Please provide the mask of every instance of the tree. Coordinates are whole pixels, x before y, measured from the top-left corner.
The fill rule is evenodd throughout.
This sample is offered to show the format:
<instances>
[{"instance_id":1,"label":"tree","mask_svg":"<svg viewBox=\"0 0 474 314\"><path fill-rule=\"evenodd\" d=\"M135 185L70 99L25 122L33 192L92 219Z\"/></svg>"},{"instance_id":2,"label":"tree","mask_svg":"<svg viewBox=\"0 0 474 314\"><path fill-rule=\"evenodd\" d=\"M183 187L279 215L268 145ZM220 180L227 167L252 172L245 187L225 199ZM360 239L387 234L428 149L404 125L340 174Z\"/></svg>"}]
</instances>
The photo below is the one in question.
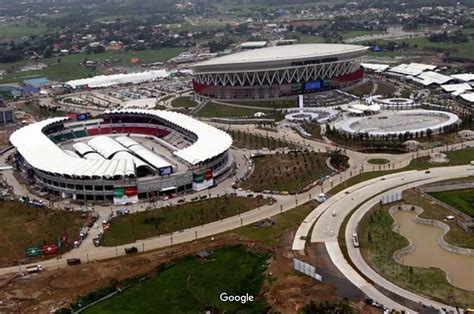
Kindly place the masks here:
<instances>
[{"instance_id":1,"label":"tree","mask_svg":"<svg viewBox=\"0 0 474 314\"><path fill-rule=\"evenodd\" d=\"M317 303L313 301L303 307L301 312L305 314L349 314L354 313L354 310L347 299L342 299L344 300L326 301Z\"/></svg>"},{"instance_id":2,"label":"tree","mask_svg":"<svg viewBox=\"0 0 474 314\"><path fill-rule=\"evenodd\" d=\"M428 128L426 131L427 137L430 138L431 138L433 133L432 129Z\"/></svg>"}]
</instances>

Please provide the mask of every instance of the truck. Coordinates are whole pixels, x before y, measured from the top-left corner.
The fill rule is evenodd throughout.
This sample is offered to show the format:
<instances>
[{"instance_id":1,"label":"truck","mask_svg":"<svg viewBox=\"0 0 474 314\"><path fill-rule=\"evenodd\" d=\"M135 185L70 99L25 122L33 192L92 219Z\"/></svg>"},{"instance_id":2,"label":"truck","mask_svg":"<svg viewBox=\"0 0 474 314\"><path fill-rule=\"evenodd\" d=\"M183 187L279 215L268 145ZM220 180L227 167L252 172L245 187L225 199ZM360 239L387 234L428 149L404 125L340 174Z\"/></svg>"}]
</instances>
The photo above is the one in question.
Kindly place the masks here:
<instances>
[{"instance_id":1,"label":"truck","mask_svg":"<svg viewBox=\"0 0 474 314\"><path fill-rule=\"evenodd\" d=\"M37 273L42 272L43 268L42 269L42 265L38 264L38 265L31 266L27 266L26 269L27 273Z\"/></svg>"}]
</instances>

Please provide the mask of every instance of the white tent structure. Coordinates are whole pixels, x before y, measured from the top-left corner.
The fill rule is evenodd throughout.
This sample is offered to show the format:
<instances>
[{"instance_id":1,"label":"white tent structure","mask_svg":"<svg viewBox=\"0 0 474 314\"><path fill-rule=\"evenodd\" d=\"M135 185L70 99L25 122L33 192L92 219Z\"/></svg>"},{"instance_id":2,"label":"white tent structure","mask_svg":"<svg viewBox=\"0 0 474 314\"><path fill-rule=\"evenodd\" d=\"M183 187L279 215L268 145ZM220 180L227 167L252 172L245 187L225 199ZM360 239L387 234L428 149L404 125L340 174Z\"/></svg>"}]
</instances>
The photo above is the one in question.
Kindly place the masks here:
<instances>
[{"instance_id":1,"label":"white tent structure","mask_svg":"<svg viewBox=\"0 0 474 314\"><path fill-rule=\"evenodd\" d=\"M133 84L151 81L161 78L169 77L169 73L165 70L155 70L153 71L140 72L124 74L103 75L95 76L93 77L68 81L64 84L72 89L76 89L85 86L89 88L96 88L107 87L124 84L128 84L133 83Z\"/></svg>"}]
</instances>

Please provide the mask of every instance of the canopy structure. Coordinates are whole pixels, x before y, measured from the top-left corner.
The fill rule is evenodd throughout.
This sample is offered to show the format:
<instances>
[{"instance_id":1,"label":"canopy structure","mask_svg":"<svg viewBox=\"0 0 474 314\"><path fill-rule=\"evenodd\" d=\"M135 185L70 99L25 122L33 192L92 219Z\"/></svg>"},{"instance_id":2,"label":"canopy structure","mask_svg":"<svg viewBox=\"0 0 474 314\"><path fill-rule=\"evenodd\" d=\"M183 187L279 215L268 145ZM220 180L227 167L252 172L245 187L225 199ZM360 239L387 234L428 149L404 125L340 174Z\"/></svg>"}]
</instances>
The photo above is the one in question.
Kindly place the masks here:
<instances>
[{"instance_id":1,"label":"canopy structure","mask_svg":"<svg viewBox=\"0 0 474 314\"><path fill-rule=\"evenodd\" d=\"M116 138L115 140L123 145L133 152L142 159L150 164L157 169L159 169L172 166L167 160L161 157L135 141L129 137L125 136L121 136Z\"/></svg>"},{"instance_id":2,"label":"canopy structure","mask_svg":"<svg viewBox=\"0 0 474 314\"><path fill-rule=\"evenodd\" d=\"M445 75L432 71L424 71L416 77L422 81L420 81L423 85L427 86L433 84L441 85L453 80L453 78L449 76Z\"/></svg>"},{"instance_id":3,"label":"canopy structure","mask_svg":"<svg viewBox=\"0 0 474 314\"><path fill-rule=\"evenodd\" d=\"M47 136L42 132L45 128L66 121L67 117L57 117L30 124L19 129L11 135L10 140L12 144L31 167L41 171L55 175L85 178L99 177L109 179L136 175L136 168L141 166L154 167L170 166L169 162L145 148L137 147L135 152L113 139L106 136L98 136L91 139L88 144L80 145L74 144L74 149L84 157L75 156L65 151L57 145ZM108 114L118 114L123 113L152 116L161 120L179 133L184 130L195 135L196 140L189 146L183 149L174 151L173 154L191 165L197 165L220 155L228 151L232 143L232 139L227 133L200 121L180 113L157 110L138 110L122 110L105 112Z\"/></svg>"},{"instance_id":4,"label":"canopy structure","mask_svg":"<svg viewBox=\"0 0 474 314\"><path fill-rule=\"evenodd\" d=\"M174 155L182 159L192 165L197 165L215 157L227 151L232 144L232 138L227 133L198 120L181 113L169 111L157 110L127 109L122 110L106 111L105 114L121 113L142 114L155 116L175 125L180 128L196 135L197 139L193 144L183 149L173 152Z\"/></svg>"},{"instance_id":5,"label":"canopy structure","mask_svg":"<svg viewBox=\"0 0 474 314\"><path fill-rule=\"evenodd\" d=\"M118 176L123 177L129 175L133 175L134 163L132 159L118 160L90 160L78 157L74 157L65 152L53 142L43 133L43 129L48 126L67 120L69 118L59 117L45 120L22 127L13 133L10 138L11 143L15 146L17 150L32 167L45 172L57 175L88 178L97 177L102 177L110 179Z\"/></svg>"},{"instance_id":6,"label":"canopy structure","mask_svg":"<svg viewBox=\"0 0 474 314\"><path fill-rule=\"evenodd\" d=\"M397 66L390 69L389 71L392 72L405 75L413 76L417 76L419 75L423 72L428 70L432 71L432 70L436 69L437 66L433 65L416 63L412 63L408 64L401 64Z\"/></svg>"},{"instance_id":7,"label":"canopy structure","mask_svg":"<svg viewBox=\"0 0 474 314\"><path fill-rule=\"evenodd\" d=\"M160 78L165 78L170 74L165 70L156 70L154 71L149 71L123 74L103 75L95 76L93 77L68 81L64 84L74 89L76 89L86 85L89 88L95 88L106 87L124 84L135 83L140 83L154 80Z\"/></svg>"}]
</instances>

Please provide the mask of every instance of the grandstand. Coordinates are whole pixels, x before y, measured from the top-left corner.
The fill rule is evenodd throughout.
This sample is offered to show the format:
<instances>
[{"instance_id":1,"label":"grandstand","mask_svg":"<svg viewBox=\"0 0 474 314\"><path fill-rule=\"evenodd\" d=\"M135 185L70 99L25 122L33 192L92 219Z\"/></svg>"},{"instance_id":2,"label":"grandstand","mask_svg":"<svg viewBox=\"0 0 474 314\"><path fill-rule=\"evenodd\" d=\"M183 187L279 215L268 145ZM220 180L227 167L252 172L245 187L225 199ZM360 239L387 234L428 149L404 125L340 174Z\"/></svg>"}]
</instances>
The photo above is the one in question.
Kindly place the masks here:
<instances>
[{"instance_id":1,"label":"grandstand","mask_svg":"<svg viewBox=\"0 0 474 314\"><path fill-rule=\"evenodd\" d=\"M299 45L269 47L236 53L208 60L194 65L193 70L193 89L198 96L220 99L271 99L340 88L355 83L363 78L363 70L361 66L361 57L368 48L362 46L338 44L301 44Z\"/></svg>"},{"instance_id":2,"label":"grandstand","mask_svg":"<svg viewBox=\"0 0 474 314\"><path fill-rule=\"evenodd\" d=\"M204 123L179 113L156 110L119 110L104 112L101 118L87 121L72 121L67 118L52 118L23 127L12 134L10 140L17 150L16 158L21 169L30 181L36 182L43 190L60 197L81 200L103 201L112 200L116 203L136 202L140 198L152 198L180 192L197 191L213 186L229 174L232 162L228 152L233 141L228 134ZM146 142L151 149L139 142ZM125 189L129 195L122 195Z\"/></svg>"}]
</instances>

